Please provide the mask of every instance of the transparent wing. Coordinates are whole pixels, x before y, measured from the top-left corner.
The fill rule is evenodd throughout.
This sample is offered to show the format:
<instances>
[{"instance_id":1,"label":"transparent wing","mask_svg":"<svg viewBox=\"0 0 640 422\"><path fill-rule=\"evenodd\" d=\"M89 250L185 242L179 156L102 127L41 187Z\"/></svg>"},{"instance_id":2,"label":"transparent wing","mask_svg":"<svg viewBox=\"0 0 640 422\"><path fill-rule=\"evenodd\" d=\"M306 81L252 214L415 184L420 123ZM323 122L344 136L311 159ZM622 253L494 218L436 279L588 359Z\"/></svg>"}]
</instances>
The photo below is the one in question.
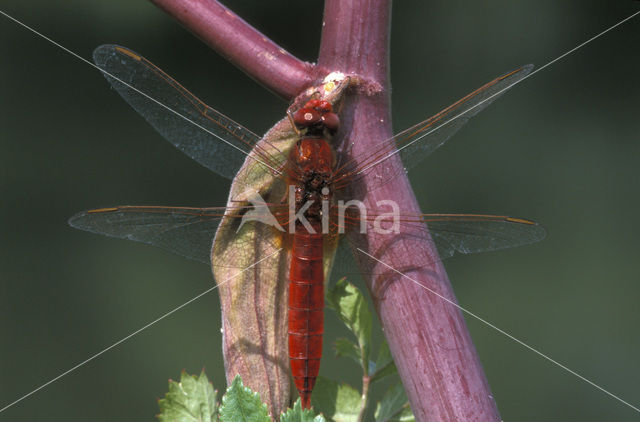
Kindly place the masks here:
<instances>
[{"instance_id":1,"label":"transparent wing","mask_svg":"<svg viewBox=\"0 0 640 422\"><path fill-rule=\"evenodd\" d=\"M224 208L159 207L152 206L119 206L121 207L107 208L87 211L76 214L68 221L72 227L91 232L153 245L194 260L209 264L213 239L224 212Z\"/></svg>"},{"instance_id":2,"label":"transparent wing","mask_svg":"<svg viewBox=\"0 0 640 422\"><path fill-rule=\"evenodd\" d=\"M547 231L540 225L533 221L505 216L462 214L425 214L422 219L427 225L432 238L438 250L441 260L450 257L456 253L467 254L492 251L535 243L544 239Z\"/></svg>"},{"instance_id":3,"label":"transparent wing","mask_svg":"<svg viewBox=\"0 0 640 422\"><path fill-rule=\"evenodd\" d=\"M165 73L150 62L132 51L116 45L104 45L97 48L93 54L96 65L105 72L104 76L123 98L157 130L162 136L187 155L211 170L225 177L232 179L244 161L246 156L258 141L260 137L205 104ZM278 151L264 151L257 151L258 158L269 167L270 156ZM262 148L269 148L268 144Z\"/></svg>"},{"instance_id":4,"label":"transparent wing","mask_svg":"<svg viewBox=\"0 0 640 422\"><path fill-rule=\"evenodd\" d=\"M464 254L487 252L535 243L544 239L546 235L545 229L534 221L506 216L492 215L460 214L425 214L411 215L405 214L398 217L400 233L416 233L425 229L425 224L438 251L438 260L442 260L452 257L457 253ZM354 261L354 254L359 254L357 248L367 248L366 244L351 243L344 237L341 241L337 251L332 274L334 280L343 276L353 277L368 271L357 266ZM382 226L391 227L394 218L387 214L377 214L368 211L366 218L369 231L375 221ZM357 218L351 221L347 217L345 230L357 230L360 222ZM379 270L386 271L375 265L375 261L370 261L371 267ZM387 236L399 236L395 232ZM425 266L431 263L423 262Z\"/></svg>"},{"instance_id":5,"label":"transparent wing","mask_svg":"<svg viewBox=\"0 0 640 422\"><path fill-rule=\"evenodd\" d=\"M511 86L531 72L533 65L526 65L499 77L472 92L432 117L407 129L380 143L378 147L374 147L371 154L364 159L348 161L336 177L339 180L348 180L376 170L376 166L392 155L399 154L406 169L410 168L426 157L442 145L450 138L471 118L485 108ZM402 169L397 172L389 172L386 167L383 174L376 174L377 178L376 186L367 186L373 188L387 182L397 175Z\"/></svg>"}]
</instances>

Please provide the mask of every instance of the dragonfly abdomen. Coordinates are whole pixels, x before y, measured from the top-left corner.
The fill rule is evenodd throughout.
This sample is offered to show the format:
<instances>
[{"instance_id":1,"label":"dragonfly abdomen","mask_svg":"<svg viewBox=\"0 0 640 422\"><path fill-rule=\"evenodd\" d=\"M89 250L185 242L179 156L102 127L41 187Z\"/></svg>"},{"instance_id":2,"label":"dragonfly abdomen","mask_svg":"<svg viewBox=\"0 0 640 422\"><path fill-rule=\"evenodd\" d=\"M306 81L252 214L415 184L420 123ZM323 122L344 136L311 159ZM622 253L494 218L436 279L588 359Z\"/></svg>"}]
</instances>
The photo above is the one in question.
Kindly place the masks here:
<instances>
[{"instance_id":1,"label":"dragonfly abdomen","mask_svg":"<svg viewBox=\"0 0 640 422\"><path fill-rule=\"evenodd\" d=\"M322 342L324 319L324 280L323 257L323 236L321 232L321 223L311 223L315 233L311 233L301 225L297 225L293 238L289 283L289 304L288 308L289 338L289 353L291 369L295 384L300 396L302 408L309 408L311 393L319 372L320 361L322 354Z\"/></svg>"}]
</instances>

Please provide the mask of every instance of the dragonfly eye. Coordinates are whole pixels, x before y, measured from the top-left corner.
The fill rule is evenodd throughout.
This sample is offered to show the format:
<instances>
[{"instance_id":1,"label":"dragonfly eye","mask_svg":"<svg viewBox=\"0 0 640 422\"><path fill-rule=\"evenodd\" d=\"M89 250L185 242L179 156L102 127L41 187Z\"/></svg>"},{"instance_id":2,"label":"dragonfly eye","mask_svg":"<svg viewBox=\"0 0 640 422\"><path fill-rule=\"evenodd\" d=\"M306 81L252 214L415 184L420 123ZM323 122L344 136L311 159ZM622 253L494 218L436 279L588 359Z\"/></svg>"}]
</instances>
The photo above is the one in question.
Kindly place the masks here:
<instances>
[{"instance_id":1,"label":"dragonfly eye","mask_svg":"<svg viewBox=\"0 0 640 422\"><path fill-rule=\"evenodd\" d=\"M293 117L295 124L299 126L306 127L311 126L321 121L322 117L321 113L312 108L307 108L305 107L295 112Z\"/></svg>"},{"instance_id":2,"label":"dragonfly eye","mask_svg":"<svg viewBox=\"0 0 640 422\"><path fill-rule=\"evenodd\" d=\"M332 131L336 131L338 129L340 121L339 122L339 118L335 113L329 112L325 112L327 113L324 113L321 119L325 126L327 128Z\"/></svg>"},{"instance_id":3,"label":"dragonfly eye","mask_svg":"<svg viewBox=\"0 0 640 422\"><path fill-rule=\"evenodd\" d=\"M303 108L307 108L314 109L321 112L330 112L332 111L332 107L331 103L325 100L313 99L311 99L305 104Z\"/></svg>"},{"instance_id":4,"label":"dragonfly eye","mask_svg":"<svg viewBox=\"0 0 640 422\"><path fill-rule=\"evenodd\" d=\"M316 109L322 112L327 113L332 112L332 104L327 101L319 101L316 107Z\"/></svg>"}]
</instances>

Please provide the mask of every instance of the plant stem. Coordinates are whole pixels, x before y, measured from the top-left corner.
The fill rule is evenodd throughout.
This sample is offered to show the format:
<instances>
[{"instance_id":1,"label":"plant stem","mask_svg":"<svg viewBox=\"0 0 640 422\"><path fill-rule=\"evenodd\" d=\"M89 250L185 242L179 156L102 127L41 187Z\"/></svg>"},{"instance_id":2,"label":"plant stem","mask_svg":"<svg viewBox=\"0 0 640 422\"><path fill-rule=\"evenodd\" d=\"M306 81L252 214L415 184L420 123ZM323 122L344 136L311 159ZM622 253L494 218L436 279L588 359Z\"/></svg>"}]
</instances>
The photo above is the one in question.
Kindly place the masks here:
<instances>
[{"instance_id":1,"label":"plant stem","mask_svg":"<svg viewBox=\"0 0 640 422\"><path fill-rule=\"evenodd\" d=\"M368 375L364 374L362 381L362 393L360 406L359 413L357 419L358 422L363 422L366 411L368 402L369 385L370 386L371 379Z\"/></svg>"},{"instance_id":2,"label":"plant stem","mask_svg":"<svg viewBox=\"0 0 640 422\"><path fill-rule=\"evenodd\" d=\"M403 277L399 277L380 264L355 252L364 274L369 274L366 281L373 298L384 331L417 421L501 421L466 325L459 309ZM379 93L357 92L345 102L341 119L345 129L342 135L353 143L352 157L368 157L375 146L391 137L388 60L391 0L326 0L323 31L318 65L323 68L356 74L382 88ZM353 235L352 240L364 250L423 285L456 303L452 288L432 242L426 230L405 230L390 242L387 236L377 234L372 231L363 236ZM368 207L375 209L378 200L391 200L402 206L403 212L419 214L420 210L406 175L402 174L380 188L366 193L363 200ZM396 155L378 165L378 172L396 172L403 165ZM362 183L365 187L376 175L366 175ZM370 276L377 273L387 277Z\"/></svg>"},{"instance_id":3,"label":"plant stem","mask_svg":"<svg viewBox=\"0 0 640 422\"><path fill-rule=\"evenodd\" d=\"M277 94L291 100L316 79L315 66L296 58L262 34L219 2L210 0L149 0L173 17L211 47L251 77Z\"/></svg>"},{"instance_id":4,"label":"plant stem","mask_svg":"<svg viewBox=\"0 0 640 422\"><path fill-rule=\"evenodd\" d=\"M363 374L362 381L362 392L359 412L357 420L359 422L363 421L366 411L368 400L368 396L369 388L371 381L371 377L369 373L369 362L367 357L364 352L364 345L361 343L359 343L359 348L361 352L360 360L362 363Z\"/></svg>"}]
</instances>

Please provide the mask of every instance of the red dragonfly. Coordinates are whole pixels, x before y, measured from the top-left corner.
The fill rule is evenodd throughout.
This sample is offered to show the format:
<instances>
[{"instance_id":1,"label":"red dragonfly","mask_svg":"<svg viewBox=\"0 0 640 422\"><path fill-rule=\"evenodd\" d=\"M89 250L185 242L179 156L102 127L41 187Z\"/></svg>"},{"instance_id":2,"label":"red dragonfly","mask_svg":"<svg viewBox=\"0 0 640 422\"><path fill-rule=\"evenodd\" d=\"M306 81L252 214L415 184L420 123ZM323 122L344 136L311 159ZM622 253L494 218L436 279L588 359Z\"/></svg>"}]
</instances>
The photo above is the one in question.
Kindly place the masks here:
<instances>
[{"instance_id":1,"label":"red dragonfly","mask_svg":"<svg viewBox=\"0 0 640 422\"><path fill-rule=\"evenodd\" d=\"M456 253L474 253L528 244L544 239L545 230L534 221L497 215L445 214L408 215L381 209L373 210L345 206L339 201L347 197L364 174L372 171L389 156L398 153L407 167L430 154L452 136L467 120L489 104L494 97L529 73L532 66L525 66L493 80L432 117L383 142L367 157L356 160L349 155L348 142L334 146L334 136L341 126L336 107L348 81L330 82L312 92L308 100L290 108L287 117L262 138L206 105L156 66L130 50L115 45L104 45L94 51L94 59L118 93L177 148L212 171L233 180L228 207L203 208L143 206L121 206L80 212L69 220L72 226L83 230L151 244L199 261L213 264L215 277L219 278L216 268L242 267L242 262L230 262L228 251L257 260L264 251L257 241L280 245L288 263L288 345L291 370L304 409L310 407L310 398L319 369L322 347L324 295L324 281L328 274L327 259L333 254L339 235L345 231L372 225L393 235L407 226L427 227L442 260ZM396 174L385 174L366 186L365 190L376 189ZM256 224L268 223L269 229L256 230Z\"/></svg>"}]
</instances>

